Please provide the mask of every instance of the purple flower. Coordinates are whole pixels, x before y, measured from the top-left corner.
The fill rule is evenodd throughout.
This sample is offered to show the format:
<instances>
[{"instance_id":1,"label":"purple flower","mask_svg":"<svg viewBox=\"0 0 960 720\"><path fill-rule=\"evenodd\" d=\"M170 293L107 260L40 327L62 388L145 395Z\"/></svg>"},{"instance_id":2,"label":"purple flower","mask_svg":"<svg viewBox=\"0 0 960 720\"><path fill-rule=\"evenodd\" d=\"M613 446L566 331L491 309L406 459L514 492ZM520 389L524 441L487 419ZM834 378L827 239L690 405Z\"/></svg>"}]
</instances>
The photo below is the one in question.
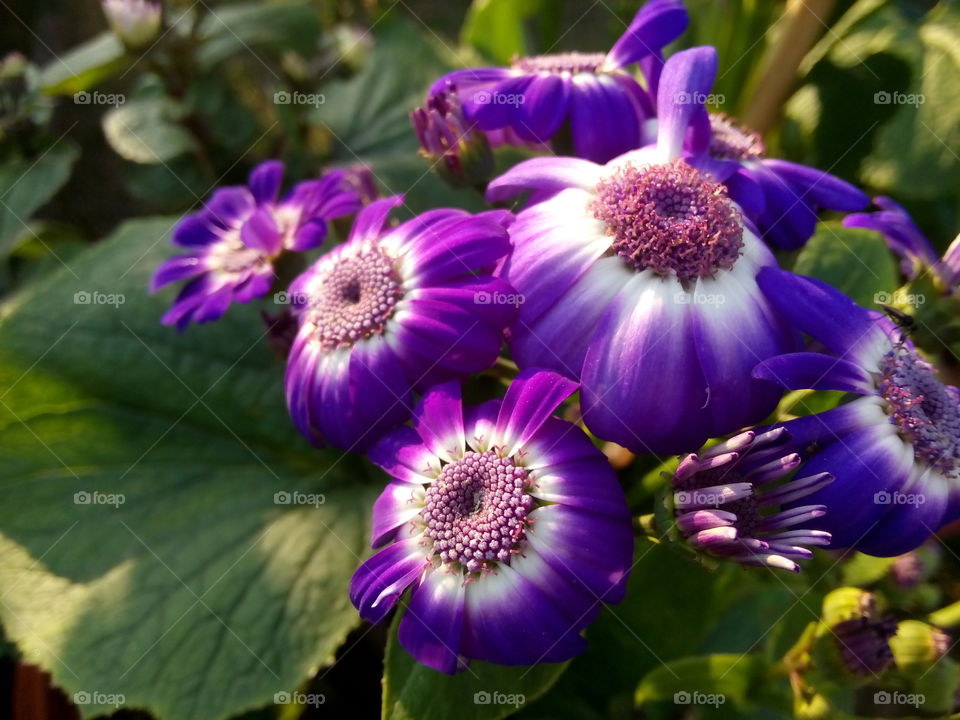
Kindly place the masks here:
<instances>
[{"instance_id":1,"label":"purple flower","mask_svg":"<svg viewBox=\"0 0 960 720\"><path fill-rule=\"evenodd\" d=\"M491 275L494 266L511 250L506 228L513 216L508 211L490 211L473 216L463 210L445 209L429 211L392 229L383 227L391 210L403 203L402 195L373 202L358 214L348 241L325 254L290 286L290 296L300 327L290 353L286 375L286 398L294 424L310 441L361 450L372 444L386 431L409 418L413 390L486 369L495 363L502 344L502 332L516 316L516 299L509 283Z\"/></svg>"},{"instance_id":2,"label":"purple flower","mask_svg":"<svg viewBox=\"0 0 960 720\"><path fill-rule=\"evenodd\" d=\"M870 202L866 194L848 183L825 172L783 160L767 158L764 143L758 134L740 125L733 119L721 113L709 115L709 124L700 126L688 139L687 146L694 156L690 162L726 186L731 198L738 203L748 220L752 222L761 236L772 245L790 250L802 247L814 233L818 212L823 209L847 212L863 209Z\"/></svg>"},{"instance_id":3,"label":"purple flower","mask_svg":"<svg viewBox=\"0 0 960 720\"><path fill-rule=\"evenodd\" d=\"M681 35L688 25L688 17L681 0L651 0L637 14L631 24L607 54L568 53L516 59L510 68L478 68L459 70L442 77L431 89L430 94L449 91L451 84L459 91L465 116L482 131L510 130L524 143L546 143L568 127L573 154L598 162L605 162L622 153L640 146L644 121L653 115L653 103L663 62L662 49ZM644 89L626 67L640 63L648 89Z\"/></svg>"},{"instance_id":4,"label":"purple flower","mask_svg":"<svg viewBox=\"0 0 960 720\"><path fill-rule=\"evenodd\" d=\"M511 229L514 251L501 272L525 298L517 324L510 331L510 351L520 367L545 367L581 380L584 419L593 433L638 452L681 453L700 447L706 440L758 422L775 408L779 392L750 378L757 361L795 348L796 334L773 310L754 281L758 268L776 265L770 250L744 225L741 212L722 187L678 157L689 125L707 114L703 105L676 99L705 97L717 69L714 48L696 48L675 54L665 65L658 92L659 125L657 144L626 154L603 166L575 158L537 158L521 163L488 185L487 199L499 202L531 189L534 204L521 212Z\"/></svg>"},{"instance_id":5,"label":"purple flower","mask_svg":"<svg viewBox=\"0 0 960 720\"><path fill-rule=\"evenodd\" d=\"M799 572L797 560L810 558L812 554L805 546L820 546L830 544L830 533L798 528L825 513L823 505L801 505L785 510L780 507L804 498L832 481L832 476L824 472L778 482L801 463L800 456L782 448L789 435L782 427L759 434L748 430L699 454L691 454L682 459L673 477L673 505L677 526L691 547L718 557L727 558L746 565L759 565Z\"/></svg>"},{"instance_id":6,"label":"purple flower","mask_svg":"<svg viewBox=\"0 0 960 720\"><path fill-rule=\"evenodd\" d=\"M321 179L299 183L283 199L278 199L284 168L280 161L268 161L253 169L247 186L219 188L200 211L185 217L173 231L172 242L190 251L164 261L151 280L151 293L178 280L190 279L162 320L163 324L176 324L181 331L191 322L202 323L219 319L233 301L244 303L266 294L274 281L274 262L285 251L302 251L314 248L322 243L327 233L327 221L356 212L360 205L358 195L344 182L343 171L330 172Z\"/></svg>"},{"instance_id":7,"label":"purple flower","mask_svg":"<svg viewBox=\"0 0 960 720\"><path fill-rule=\"evenodd\" d=\"M451 674L473 659L511 666L564 661L586 649L580 632L596 618L602 604L621 601L634 554L630 512L610 464L579 428L550 414L577 386L550 372L522 372L512 383L503 399L463 408L458 383L441 384L428 392L414 415L414 428L402 427L383 439L370 453L370 458L394 478L376 502L373 513L373 547L385 547L358 568L351 583L350 598L365 620L376 623L384 619L409 586L413 589L399 628L398 640L420 663Z\"/></svg>"},{"instance_id":8,"label":"purple flower","mask_svg":"<svg viewBox=\"0 0 960 720\"><path fill-rule=\"evenodd\" d=\"M916 225L906 210L890 198L880 196L873 198L873 203L880 211L851 214L842 223L847 227L856 227L873 230L883 235L889 247L902 258L902 270L908 278L913 279L923 270L928 270L945 292L953 292L960 283L960 235L955 239L941 258L929 240Z\"/></svg>"},{"instance_id":9,"label":"purple flower","mask_svg":"<svg viewBox=\"0 0 960 720\"><path fill-rule=\"evenodd\" d=\"M416 109L411 113L411 120L421 146L422 155L438 167L442 177L455 186L484 186L493 172L494 160L487 137L464 118L459 97L452 83L448 90L436 91L429 96L424 107Z\"/></svg>"},{"instance_id":10,"label":"purple flower","mask_svg":"<svg viewBox=\"0 0 960 720\"><path fill-rule=\"evenodd\" d=\"M768 267L761 271L757 281L772 303L798 327L821 344L825 352L801 352L768 359L757 366L753 375L788 389L843 390L859 397L834 409L785 423L797 447L807 454L815 453L806 465L804 473L830 472L836 481L806 499L828 507L828 513L816 525L832 533L834 547L854 547L871 555L897 556L915 548L946 523L958 517L960 465L960 392L938 380L935 369L918 355L912 345L885 316L858 306L838 291L821 282Z\"/></svg>"}]
</instances>

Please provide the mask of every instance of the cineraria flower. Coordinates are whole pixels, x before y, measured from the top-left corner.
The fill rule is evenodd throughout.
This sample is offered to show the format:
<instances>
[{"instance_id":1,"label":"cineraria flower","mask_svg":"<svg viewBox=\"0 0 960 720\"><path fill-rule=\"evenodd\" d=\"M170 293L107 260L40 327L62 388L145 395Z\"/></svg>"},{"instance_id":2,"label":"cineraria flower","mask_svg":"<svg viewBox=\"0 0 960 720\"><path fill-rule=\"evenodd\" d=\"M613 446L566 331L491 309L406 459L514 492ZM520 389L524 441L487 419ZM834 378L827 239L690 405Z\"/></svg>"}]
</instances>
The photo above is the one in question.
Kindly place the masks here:
<instances>
[{"instance_id":1,"label":"cineraria flower","mask_svg":"<svg viewBox=\"0 0 960 720\"><path fill-rule=\"evenodd\" d=\"M631 517L622 491L607 460L578 427L550 415L576 388L576 384L552 373L526 371L514 380L503 399L463 408L458 383L446 383L429 390L414 415L414 428L401 427L374 446L369 458L394 478L373 506L373 547L386 546L356 570L349 595L365 621L381 622L409 587L413 588L398 633L399 642L418 662L450 674L474 659L511 666L566 661L587 647L580 632L596 618L601 604L621 601L634 554Z\"/></svg>"},{"instance_id":2,"label":"cineraria flower","mask_svg":"<svg viewBox=\"0 0 960 720\"><path fill-rule=\"evenodd\" d=\"M576 158L537 158L520 163L488 186L487 199L500 202L532 188L537 203L521 212L511 229L514 251L501 272L526 299L510 336L510 351L520 367L541 366L581 379L583 416L592 433L638 452L683 453L701 446L705 440L756 423L774 409L779 392L751 379L751 370L760 359L792 350L797 337L765 300L754 280L758 269L776 262L768 248L744 225L740 210L723 188L679 158L686 129L706 109L700 104L675 101L677 97L705 97L717 69L714 48L696 48L675 54L665 65L658 94L659 125L657 145L630 152L603 166Z\"/></svg>"},{"instance_id":3,"label":"cineraria flower","mask_svg":"<svg viewBox=\"0 0 960 720\"><path fill-rule=\"evenodd\" d=\"M832 481L830 474L825 472L777 483L800 464L800 455L783 450L782 445L789 435L782 427L759 434L748 430L699 454L691 454L682 459L672 478L673 494L672 504L678 528L692 548L747 565L759 565L799 572L796 560L810 558L813 554L803 546L829 545L830 533L797 528L822 515L826 509L821 505L805 505L783 511L782 506L805 497Z\"/></svg>"},{"instance_id":4,"label":"cineraria flower","mask_svg":"<svg viewBox=\"0 0 960 720\"><path fill-rule=\"evenodd\" d=\"M430 95L449 91L451 83L460 93L466 118L483 131L509 129L526 143L545 143L561 133L568 133L574 155L598 162L605 162L622 153L641 145L643 121L653 116L653 105L663 61L662 49L680 36L686 29L689 19L681 0L652 0L639 11L626 31L607 54L565 53L515 59L510 68L474 68L455 71L443 77L431 88ZM626 67L638 62L646 80L646 91Z\"/></svg>"},{"instance_id":5,"label":"cineraria flower","mask_svg":"<svg viewBox=\"0 0 960 720\"><path fill-rule=\"evenodd\" d=\"M737 203L765 240L773 245L789 250L801 248L814 233L819 211L824 209L847 212L863 209L870 202L866 194L848 183L820 170L778 159L767 158L765 146L760 136L724 114L717 113L709 115L709 132L694 132L688 140L688 147L694 155L690 162L726 186L730 196Z\"/></svg>"},{"instance_id":6,"label":"cineraria flower","mask_svg":"<svg viewBox=\"0 0 960 720\"><path fill-rule=\"evenodd\" d=\"M878 196L873 199L873 204L881 209L875 212L851 214L843 220L844 226L873 230L883 235L889 247L903 259L902 268L905 275L912 280L922 270L928 270L937 284L946 293L953 292L960 284L960 235L955 239L940 259L933 245L917 226L904 208L888 197Z\"/></svg>"},{"instance_id":7,"label":"cineraria flower","mask_svg":"<svg viewBox=\"0 0 960 720\"><path fill-rule=\"evenodd\" d=\"M277 200L285 167L278 161L268 161L253 169L247 186L219 188L200 211L184 218L173 231L172 242L190 251L163 262L151 280L151 293L175 281L192 278L182 289L172 307L163 317L162 323L184 329L190 322L203 323L219 319L234 301L244 303L266 294L274 282L274 263L284 251L302 251L314 248L322 243L327 233L327 221L356 212L360 205L357 195L344 181L342 171L330 172L321 179L299 183L286 197Z\"/></svg>"},{"instance_id":8,"label":"cineraria flower","mask_svg":"<svg viewBox=\"0 0 960 720\"><path fill-rule=\"evenodd\" d=\"M411 120L424 156L438 167L442 177L454 186L464 186L485 185L493 170L494 160L488 139L482 132L478 132L464 118L459 97L452 83L448 89L433 92L427 99L425 106L414 110L411 114Z\"/></svg>"},{"instance_id":9,"label":"cineraria flower","mask_svg":"<svg viewBox=\"0 0 960 720\"><path fill-rule=\"evenodd\" d=\"M828 513L815 525L832 533L834 547L854 547L871 555L898 556L918 546L933 533L959 515L960 486L960 392L938 380L935 369L918 355L911 343L881 314L864 309L827 284L772 268L764 268L757 279L770 301L800 329L822 344L827 351L793 353L765 360L754 370L754 375L786 389L844 390L860 397L831 410L785 423L798 447L819 450L804 468L807 475L825 471L835 475L835 481L806 499L828 507Z\"/></svg>"},{"instance_id":10,"label":"cineraria flower","mask_svg":"<svg viewBox=\"0 0 960 720\"><path fill-rule=\"evenodd\" d=\"M132 49L141 48L151 43L159 34L162 21L162 4L156 0L101 0L103 10L112 31L128 47Z\"/></svg>"},{"instance_id":11,"label":"cineraria flower","mask_svg":"<svg viewBox=\"0 0 960 720\"><path fill-rule=\"evenodd\" d=\"M889 668L893 660L893 654L890 643L897 630L897 621L893 616L885 612L876 595L858 588L846 587L831 591L824 599L821 616L821 625L817 632L818 638L813 653L820 662L822 672L827 673L834 669L840 673L859 679L870 677L875 678Z\"/></svg>"},{"instance_id":12,"label":"cineraria flower","mask_svg":"<svg viewBox=\"0 0 960 720\"><path fill-rule=\"evenodd\" d=\"M402 195L373 202L359 213L347 242L325 254L290 286L290 296L300 327L290 353L286 375L286 399L294 423L303 435L316 444L328 442L341 448L363 450L387 430L409 418L413 389L487 369L495 362L501 348L503 331L515 319L517 300L507 281L492 277L492 269L511 249L506 228L513 216L507 211L490 211L473 216L463 210L445 209L432 210L391 229L382 228L391 210L403 202Z\"/></svg>"}]
</instances>

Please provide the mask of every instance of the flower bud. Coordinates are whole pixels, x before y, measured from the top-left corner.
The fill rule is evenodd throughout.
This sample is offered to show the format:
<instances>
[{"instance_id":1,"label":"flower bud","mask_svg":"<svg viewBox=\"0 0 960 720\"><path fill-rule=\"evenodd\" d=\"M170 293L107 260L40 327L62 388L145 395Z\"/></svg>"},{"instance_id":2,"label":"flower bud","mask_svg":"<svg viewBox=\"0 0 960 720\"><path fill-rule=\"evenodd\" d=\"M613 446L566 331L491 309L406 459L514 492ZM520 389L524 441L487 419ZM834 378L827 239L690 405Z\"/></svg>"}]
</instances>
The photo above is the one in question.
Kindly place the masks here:
<instances>
[{"instance_id":1,"label":"flower bud","mask_svg":"<svg viewBox=\"0 0 960 720\"><path fill-rule=\"evenodd\" d=\"M823 603L821 618L814 649L815 663L821 674L830 675L835 671L848 679L861 680L873 678L883 672L891 665L892 657L889 640L896 632L896 621L883 613L877 596L873 593L856 588L847 587L835 590L828 594Z\"/></svg>"},{"instance_id":2,"label":"flower bud","mask_svg":"<svg viewBox=\"0 0 960 720\"><path fill-rule=\"evenodd\" d=\"M907 620L899 623L895 635L889 642L897 668L906 675L922 675L942 659L949 649L951 644L950 636L938 628L916 620Z\"/></svg>"},{"instance_id":3,"label":"flower bud","mask_svg":"<svg viewBox=\"0 0 960 720\"><path fill-rule=\"evenodd\" d=\"M162 22L162 4L155 0L102 0L103 10L111 29L127 48L136 50L145 47L154 41L160 33Z\"/></svg>"}]
</instances>

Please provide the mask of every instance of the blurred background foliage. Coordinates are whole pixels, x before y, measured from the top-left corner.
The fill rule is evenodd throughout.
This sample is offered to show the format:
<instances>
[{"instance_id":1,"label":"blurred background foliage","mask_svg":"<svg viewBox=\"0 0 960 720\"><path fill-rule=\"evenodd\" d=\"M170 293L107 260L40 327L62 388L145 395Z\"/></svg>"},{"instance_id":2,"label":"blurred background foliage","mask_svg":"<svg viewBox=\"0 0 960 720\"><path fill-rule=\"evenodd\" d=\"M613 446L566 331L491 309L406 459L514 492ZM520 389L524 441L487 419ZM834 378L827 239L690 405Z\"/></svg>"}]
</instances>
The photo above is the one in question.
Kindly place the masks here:
<instances>
[{"instance_id":1,"label":"blurred background foliage","mask_svg":"<svg viewBox=\"0 0 960 720\"><path fill-rule=\"evenodd\" d=\"M145 713L124 709L117 717L209 718L377 717L400 718L497 718L516 709L471 702L475 691L524 693L520 718L671 718L694 712L729 718L787 718L794 713L789 674L780 663L833 588L844 584L881 589L901 616L919 617L960 596L960 563L952 530L935 540L921 582L906 589L891 580L891 561L821 553L799 578L725 567L709 572L663 546L641 541L628 598L589 629L590 651L567 666L545 666L527 674L477 664L477 674L448 679L418 666L379 629L361 628L345 596L346 581L364 551L367 507L381 480L361 464L311 452L288 426L278 389L281 365L258 342L255 308L233 309L226 321L183 339L156 324L163 303L146 295L146 279L163 256L170 225L219 185L242 183L252 166L268 157L282 157L293 180L316 175L329 167L368 166L383 194L407 192L409 213L449 204L479 210L483 200L472 190L447 188L422 159L407 117L434 79L455 66L508 63L513 56L570 50L606 51L638 10L636 0L589 3L566 0L260 0L168 2L165 33L145 50L128 51L108 29L96 0L3 1L0 46L7 53L0 74L0 427L0 587L5 631L16 643L1 640L3 697L16 696L18 717L90 716L112 708L71 705L30 662L67 690L116 688ZM956 2L927 0L686 0L693 22L681 45L714 44L721 54L716 107L763 132L771 154L816 166L905 204L941 251L960 229L960 14ZM896 264L877 235L841 228L834 218L792 262L797 270L826 279L865 303L901 284ZM81 482L127 494L121 525L107 511L84 521L66 544L54 542L73 520L66 502ZM262 668L209 616L166 636L164 626L195 606L180 577L219 589L204 602L242 628L243 642L271 660ZM658 488L658 463L649 458L621 471L636 510L648 509ZM328 494L327 514L276 510L271 493L292 486ZM730 701L716 709L677 708L672 695L689 686L725 692ZM75 291L97 287L126 295L125 308L76 308L68 301ZM267 706L274 693L297 686L326 697L324 707ZM862 706L863 687L835 690L826 719ZM798 415L836 403L835 396L787 397L781 409ZM247 556L248 543L271 531L270 552ZM117 663L142 656L136 671L116 679ZM884 101L895 93L924 97L914 104ZM501 166L517 161L518 151L499 152ZM75 329L83 339L49 346ZM799 8L807 5L823 19L812 22ZM182 413L182 423L168 436L164 428ZM150 556L157 547L169 573ZM65 665L83 668L82 682Z\"/></svg>"}]
</instances>

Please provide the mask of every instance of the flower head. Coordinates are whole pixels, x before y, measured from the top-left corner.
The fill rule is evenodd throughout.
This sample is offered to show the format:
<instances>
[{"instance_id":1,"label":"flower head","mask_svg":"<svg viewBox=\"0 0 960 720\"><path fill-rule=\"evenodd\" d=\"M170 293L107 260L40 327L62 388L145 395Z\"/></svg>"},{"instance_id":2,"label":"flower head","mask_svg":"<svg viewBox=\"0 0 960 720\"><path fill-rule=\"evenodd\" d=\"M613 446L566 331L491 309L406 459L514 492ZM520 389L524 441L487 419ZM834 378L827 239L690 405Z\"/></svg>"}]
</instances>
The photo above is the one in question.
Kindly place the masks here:
<instances>
[{"instance_id":1,"label":"flower head","mask_svg":"<svg viewBox=\"0 0 960 720\"><path fill-rule=\"evenodd\" d=\"M151 43L159 34L162 22L163 5L159 0L101 0L103 10L112 31L128 47L134 49L141 48Z\"/></svg>"},{"instance_id":2,"label":"flower head","mask_svg":"<svg viewBox=\"0 0 960 720\"><path fill-rule=\"evenodd\" d=\"M506 227L513 217L507 211L490 211L474 216L462 210L444 209L429 211L394 228L383 228L390 211L403 202L399 196L373 202L359 213L347 242L325 254L290 286L289 295L300 326L289 357L286 378L286 397L294 424L310 441L361 450L375 442L385 431L409 418L413 390L489 368L495 361L502 345L502 332L516 316L516 297L508 281L492 277L492 269L510 250Z\"/></svg>"},{"instance_id":3,"label":"flower head","mask_svg":"<svg viewBox=\"0 0 960 720\"><path fill-rule=\"evenodd\" d=\"M412 123L419 140L422 154L439 168L442 177L455 186L485 185L493 170L494 160L487 137L464 118L456 88L451 84L447 90L433 92L428 98L424 107L414 110L411 114Z\"/></svg>"},{"instance_id":4,"label":"flower head","mask_svg":"<svg viewBox=\"0 0 960 720\"><path fill-rule=\"evenodd\" d=\"M879 196L873 199L873 204L881 210L867 213L854 213L845 218L843 224L848 227L857 227L876 231L882 235L890 248L902 258L902 269L908 278L913 279L923 270L929 271L940 288L947 293L953 293L960 285L960 236L953 241L941 259L930 241L917 226L907 211L890 198Z\"/></svg>"},{"instance_id":5,"label":"flower head","mask_svg":"<svg viewBox=\"0 0 960 720\"><path fill-rule=\"evenodd\" d=\"M220 188L200 211L184 218L173 231L172 242L190 251L165 261L157 270L151 282L151 292L174 282L190 278L162 320L163 324L175 324L182 330L191 322L203 323L219 319L232 302L248 302L267 293L273 283L275 261L284 251L303 251L319 246L327 235L327 221L358 211L360 204L357 194L344 180L343 171L332 171L319 180L302 182L283 198L278 197L285 167L279 161L267 161L253 170L247 186Z\"/></svg>"},{"instance_id":6,"label":"flower head","mask_svg":"<svg viewBox=\"0 0 960 720\"><path fill-rule=\"evenodd\" d=\"M861 209L870 201L864 193L848 183L825 172L791 162L766 157L766 149L761 136L723 113L713 113L702 127L705 132L694 132L688 136L686 146L691 155L689 162L726 186L732 199L737 203L762 238L772 245L786 249L796 249L803 246L814 233L820 209L849 212Z\"/></svg>"},{"instance_id":7,"label":"flower head","mask_svg":"<svg viewBox=\"0 0 960 720\"><path fill-rule=\"evenodd\" d=\"M817 644L813 654L820 660L821 672L834 666L841 673L856 679L875 678L889 668L893 660L891 641L897 630L897 619L885 612L878 598L874 593L851 587L844 587L832 591L824 598Z\"/></svg>"},{"instance_id":8,"label":"flower head","mask_svg":"<svg viewBox=\"0 0 960 720\"><path fill-rule=\"evenodd\" d=\"M641 144L643 123L653 115L653 104L663 63L662 49L681 35L686 28L689 20L681 0L650 0L637 14L628 28L607 54L568 53L519 58L508 68L480 68L459 70L442 77L429 93L448 92L451 83L458 89L466 118L483 131L509 130L523 143L547 143L568 127L574 155L602 163ZM639 84L627 67L639 62L646 81L646 89Z\"/></svg>"},{"instance_id":9,"label":"flower head","mask_svg":"<svg viewBox=\"0 0 960 720\"><path fill-rule=\"evenodd\" d=\"M804 546L820 546L830 544L830 533L798 528L825 513L823 505L800 505L784 511L781 506L802 499L832 481L832 475L822 473L778 482L800 464L800 456L782 449L788 434L782 427L759 434L748 430L699 454L691 454L682 459L672 479L674 511L678 528L692 547L717 557L728 558L745 565L759 565L799 572L797 560L809 558L812 553Z\"/></svg>"},{"instance_id":10,"label":"flower head","mask_svg":"<svg viewBox=\"0 0 960 720\"><path fill-rule=\"evenodd\" d=\"M399 642L421 663L450 674L474 659L514 666L567 660L587 647L579 632L594 620L603 602L618 602L623 596L633 553L630 513L610 465L580 429L550 415L577 385L551 372L523 372L512 383L503 399L463 408L458 383L441 384L428 391L414 416L414 427L397 428L370 451L370 459L394 477L373 508L373 546L384 547L358 569L351 583L351 598L364 620L382 621L408 588L413 588L399 630Z\"/></svg>"},{"instance_id":11,"label":"flower head","mask_svg":"<svg viewBox=\"0 0 960 720\"><path fill-rule=\"evenodd\" d=\"M828 513L816 525L831 532L835 547L852 546L872 555L895 556L913 549L958 515L960 467L960 392L941 382L932 366L922 358L897 327L879 313L869 311L822 282L770 268L761 271L757 282L776 307L803 331L822 344L826 351L793 353L765 360L754 370L754 376L788 389L810 388L847 391L857 398L832 410L785 423L797 447L812 458L805 467L805 473L827 471L835 476L835 482L813 494L808 500L828 506Z\"/></svg>"},{"instance_id":12,"label":"flower head","mask_svg":"<svg viewBox=\"0 0 960 720\"><path fill-rule=\"evenodd\" d=\"M510 230L515 249L501 272L526 299L510 338L511 353L520 367L546 367L582 380L581 404L585 421L593 433L637 452L688 453L708 440L758 422L774 408L779 393L749 377L757 360L794 349L795 335L764 298L754 280L758 268L776 265L772 254L743 221L742 212L724 187L680 157L687 130L707 120L705 107L690 100L707 96L717 69L714 48L696 48L673 55L663 68L657 100L660 119L656 144L629 152L602 166L576 158L537 158L521 163L488 185L487 199L500 202L532 189L528 204Z\"/></svg>"}]
</instances>

